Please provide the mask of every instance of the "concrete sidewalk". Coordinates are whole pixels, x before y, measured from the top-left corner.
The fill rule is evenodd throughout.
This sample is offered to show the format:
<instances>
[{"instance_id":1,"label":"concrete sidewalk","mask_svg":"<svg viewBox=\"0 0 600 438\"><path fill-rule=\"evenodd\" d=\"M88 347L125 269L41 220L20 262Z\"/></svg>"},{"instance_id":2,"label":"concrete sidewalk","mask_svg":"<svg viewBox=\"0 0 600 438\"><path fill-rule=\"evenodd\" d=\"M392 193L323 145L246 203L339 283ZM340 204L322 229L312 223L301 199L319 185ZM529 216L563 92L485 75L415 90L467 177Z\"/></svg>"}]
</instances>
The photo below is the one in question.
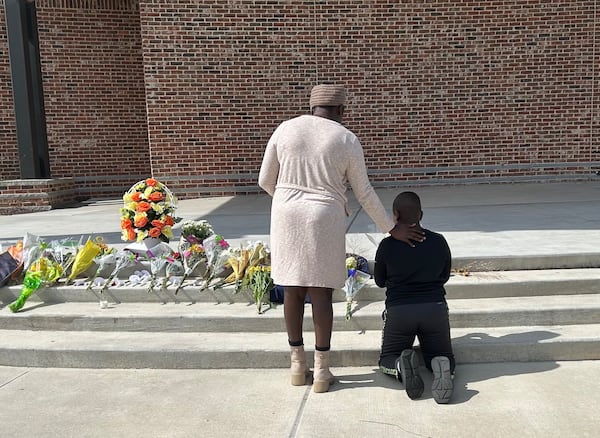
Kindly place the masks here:
<instances>
[{"instance_id":1,"label":"concrete sidewalk","mask_svg":"<svg viewBox=\"0 0 600 438\"><path fill-rule=\"evenodd\" d=\"M326 394L312 394L310 386L291 387L287 369L200 369L196 370L37 368L0 367L0 437L22 437L361 437L374 435L406 437L597 437L600 421L596 408L600 399L600 361L553 361L549 362L458 364L454 394L451 405L436 405L430 394L431 377L423 372L426 388L423 398L412 402L394 380L382 375L373 367L348 367L332 369L341 380ZM600 180L583 183L515 184L414 187L424 205L424 226L445 235L455 258L479 260L499 258L518 261L525 270L526 260L547 258L562 268L585 259L586 266L600 266ZM0 244L5 246L23 238L27 231L48 240L101 234L110 245L121 247L119 224L120 199L92 202L53 211L0 217ZM205 219L231 243L259 239L268 242L270 197L263 195L181 200L177 214L184 219ZM352 197L353 215L348 218L347 248L371 259L382 235ZM376 190L388 209L399 189L380 189ZM267 333L255 336L255 347ZM255 335L249 332L239 343ZM342 345L342 335L338 335L338 348ZM336 332L331 345L336 349Z\"/></svg>"},{"instance_id":2,"label":"concrete sidewalk","mask_svg":"<svg viewBox=\"0 0 600 438\"><path fill-rule=\"evenodd\" d=\"M376 189L384 205L390 211L394 197L402 190L414 190L421 196L424 210L423 226L445 235L454 257L486 258L493 257L555 256L579 254L600 254L600 181L577 183L536 183L409 187L399 189ZM22 238L27 232L51 239L92 235L102 235L108 244L118 247L126 246L121 240L119 213L122 200L89 201L72 207L42 212L0 217L0 245L6 246ZM234 244L242 241L258 239L269 242L270 201L269 195L247 195L241 196L181 200L176 214L184 219L207 219L216 231ZM347 248L371 259L382 235L350 193L350 206L354 213L348 218ZM176 238L178 234L179 223L175 228Z\"/></svg>"},{"instance_id":3,"label":"concrete sidewalk","mask_svg":"<svg viewBox=\"0 0 600 438\"><path fill-rule=\"evenodd\" d=\"M79 437L162 437L258 437L401 437L596 437L600 426L600 417L597 413L600 389L600 362L596 361L457 365L454 396L450 405L437 405L430 395L431 376L422 372L426 388L422 399L411 401L397 381L370 367L332 369L340 381L326 394L314 394L310 386L296 387L290 386L288 371L280 369L252 370L120 370L20 368L0 367L0 424L2 436L12 438Z\"/></svg>"}]
</instances>

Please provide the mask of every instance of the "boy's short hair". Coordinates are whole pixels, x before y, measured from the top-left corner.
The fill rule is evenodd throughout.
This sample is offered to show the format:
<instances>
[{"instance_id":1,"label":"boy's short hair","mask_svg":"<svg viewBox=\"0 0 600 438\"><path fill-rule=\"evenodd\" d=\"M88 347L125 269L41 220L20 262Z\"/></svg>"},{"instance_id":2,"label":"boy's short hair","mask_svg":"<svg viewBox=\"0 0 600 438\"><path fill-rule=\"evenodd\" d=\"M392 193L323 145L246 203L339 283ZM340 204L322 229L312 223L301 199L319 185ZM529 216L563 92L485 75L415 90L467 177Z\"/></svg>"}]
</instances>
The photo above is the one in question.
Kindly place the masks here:
<instances>
[{"instance_id":1,"label":"boy's short hair","mask_svg":"<svg viewBox=\"0 0 600 438\"><path fill-rule=\"evenodd\" d=\"M406 191L398 194L393 203L393 211L398 217L398 221L402 223L409 224L418 223L420 220L422 211L420 198L417 194L411 191Z\"/></svg>"}]
</instances>

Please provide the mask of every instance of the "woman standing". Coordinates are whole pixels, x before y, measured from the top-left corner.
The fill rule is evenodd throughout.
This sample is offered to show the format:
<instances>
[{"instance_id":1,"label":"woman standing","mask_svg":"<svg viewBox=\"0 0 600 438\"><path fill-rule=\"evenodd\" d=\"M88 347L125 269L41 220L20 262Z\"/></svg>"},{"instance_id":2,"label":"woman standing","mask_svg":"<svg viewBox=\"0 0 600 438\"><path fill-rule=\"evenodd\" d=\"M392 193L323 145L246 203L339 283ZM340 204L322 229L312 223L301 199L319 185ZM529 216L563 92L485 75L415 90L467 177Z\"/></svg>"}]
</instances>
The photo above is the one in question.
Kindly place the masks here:
<instances>
[{"instance_id":1,"label":"woman standing","mask_svg":"<svg viewBox=\"0 0 600 438\"><path fill-rule=\"evenodd\" d=\"M311 115L304 115L282 122L273 133L267 145L259 175L259 186L272 196L270 240L273 282L284 286L284 314L291 354L291 385L304 385L308 371L303 344L303 324L305 298L308 293L312 305L315 339L313 392L326 392L334 379L329 369L330 344L333 320L332 301L332 290L343 287L347 275L345 267L345 242L346 216L350 214L345 193L347 181L360 204L382 232L389 232L395 238L413 245L410 241L422 241L424 235L417 229L406 225L396 224L386 212L368 179L362 147L357 137L341 124L346 96L344 87L339 85L316 85L311 92L310 103Z\"/></svg>"}]
</instances>

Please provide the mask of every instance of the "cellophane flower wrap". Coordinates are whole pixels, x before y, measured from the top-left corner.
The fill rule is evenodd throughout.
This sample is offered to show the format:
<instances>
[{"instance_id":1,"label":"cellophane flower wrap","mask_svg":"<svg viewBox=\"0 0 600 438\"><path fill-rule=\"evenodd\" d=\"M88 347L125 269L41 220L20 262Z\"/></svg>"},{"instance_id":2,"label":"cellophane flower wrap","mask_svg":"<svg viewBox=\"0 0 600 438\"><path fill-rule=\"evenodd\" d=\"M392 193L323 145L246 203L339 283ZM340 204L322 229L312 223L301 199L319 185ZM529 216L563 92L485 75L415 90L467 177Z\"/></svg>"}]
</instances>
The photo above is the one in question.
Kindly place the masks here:
<instances>
[{"instance_id":1,"label":"cellophane flower wrap","mask_svg":"<svg viewBox=\"0 0 600 438\"><path fill-rule=\"evenodd\" d=\"M262 265L268 265L269 261L269 251L265 244L261 241L256 241L245 248L242 244L239 248L230 248L228 255L227 264L233 271L223 280L223 284L235 284L235 293L239 292L247 270L252 267Z\"/></svg>"},{"instance_id":2,"label":"cellophane flower wrap","mask_svg":"<svg viewBox=\"0 0 600 438\"><path fill-rule=\"evenodd\" d=\"M190 245L184 245L178 249L180 254L182 255L184 270L182 278L175 291L176 295L184 285L185 280L187 279L202 262L206 262L206 255L204 247L199 243L195 243Z\"/></svg>"},{"instance_id":3,"label":"cellophane flower wrap","mask_svg":"<svg viewBox=\"0 0 600 438\"><path fill-rule=\"evenodd\" d=\"M163 242L161 244L156 246L151 250L147 250L147 255L150 265L151 271L151 275L149 285L147 289L148 293L154 292L155 287L158 275L166 266L168 262L167 257L172 256L173 251L167 243Z\"/></svg>"},{"instance_id":4,"label":"cellophane flower wrap","mask_svg":"<svg viewBox=\"0 0 600 438\"><path fill-rule=\"evenodd\" d=\"M17 312L23 307L27 300L32 294L40 289L57 281L62 275L64 271L62 267L53 257L50 251L45 251L41 256L31 263L27 270L26 270L20 295L9 307L12 312Z\"/></svg>"},{"instance_id":5,"label":"cellophane flower wrap","mask_svg":"<svg viewBox=\"0 0 600 438\"><path fill-rule=\"evenodd\" d=\"M168 287L168 283L175 284L176 282L175 278L184 275L185 269L183 263L181 254L179 252L175 252L170 255L165 257L166 264L165 267L165 276L163 280L161 289L166 291ZM179 285L183 281L179 280Z\"/></svg>"},{"instance_id":6,"label":"cellophane flower wrap","mask_svg":"<svg viewBox=\"0 0 600 438\"><path fill-rule=\"evenodd\" d=\"M355 257L350 256L346 260L346 267L348 275L343 288L346 298L346 308L345 317L347 321L352 318L352 304L359 290L366 285L370 278L370 274L356 269L358 263Z\"/></svg>"},{"instance_id":7,"label":"cellophane flower wrap","mask_svg":"<svg viewBox=\"0 0 600 438\"><path fill-rule=\"evenodd\" d=\"M68 283L73 280L89 268L93 263L95 258L102 252L102 248L98 241L92 241L89 237L85 244L80 247L75 256L71 269L71 271L67 279Z\"/></svg>"},{"instance_id":8,"label":"cellophane flower wrap","mask_svg":"<svg viewBox=\"0 0 600 438\"><path fill-rule=\"evenodd\" d=\"M154 178L148 178L133 185L123 196L124 205L121 209L121 219L122 241L141 241L149 237L158 238L167 243L173 236L172 226L181 220L174 215L177 205L177 199L167 187Z\"/></svg>"},{"instance_id":9,"label":"cellophane flower wrap","mask_svg":"<svg viewBox=\"0 0 600 438\"><path fill-rule=\"evenodd\" d=\"M50 251L55 261L59 263L63 269L63 273L67 273L71 268L81 245L81 238L77 240L70 238L58 240L52 240L48 245L48 251Z\"/></svg>"},{"instance_id":10,"label":"cellophane flower wrap","mask_svg":"<svg viewBox=\"0 0 600 438\"><path fill-rule=\"evenodd\" d=\"M244 277L243 286L250 289L252 297L254 300L258 313L262 314L262 307L265 296L269 297L269 293L274 287L274 283L270 274L271 270L271 266L260 265L256 265L248 268Z\"/></svg>"},{"instance_id":11,"label":"cellophane flower wrap","mask_svg":"<svg viewBox=\"0 0 600 438\"><path fill-rule=\"evenodd\" d=\"M87 287L88 290L92 290L93 287L96 280L99 276L101 272L106 270L110 266L116 265L116 258L117 250L106 245L101 238L96 240L96 244L100 247L100 251L94 260L96 267L94 274L88 279L89 283Z\"/></svg>"},{"instance_id":12,"label":"cellophane flower wrap","mask_svg":"<svg viewBox=\"0 0 600 438\"><path fill-rule=\"evenodd\" d=\"M175 295L181 290L184 282L202 262L206 262L206 254L202 243L205 239L214 234L213 228L209 222L205 220L188 220L182 223L181 231L181 235L178 246L178 252L181 256L184 269L182 278L175 291Z\"/></svg>"},{"instance_id":13,"label":"cellophane flower wrap","mask_svg":"<svg viewBox=\"0 0 600 438\"><path fill-rule=\"evenodd\" d=\"M22 259L24 271L28 269L30 265L40 257L47 248L48 244L39 237L39 236L28 233L26 233L23 240L23 244Z\"/></svg>"},{"instance_id":14,"label":"cellophane flower wrap","mask_svg":"<svg viewBox=\"0 0 600 438\"><path fill-rule=\"evenodd\" d=\"M99 293L104 293L111 285L113 281L117 276L125 267L132 266L138 263L138 256L134 253L126 249L118 250L115 254L115 266L108 278L104 283Z\"/></svg>"},{"instance_id":15,"label":"cellophane flower wrap","mask_svg":"<svg viewBox=\"0 0 600 438\"><path fill-rule=\"evenodd\" d=\"M228 250L230 246L226 240L220 234L213 234L204 240L202 244L206 253L207 267L204 276L204 284L203 289L210 287L212 281L220 275L224 271L229 255Z\"/></svg>"}]
</instances>

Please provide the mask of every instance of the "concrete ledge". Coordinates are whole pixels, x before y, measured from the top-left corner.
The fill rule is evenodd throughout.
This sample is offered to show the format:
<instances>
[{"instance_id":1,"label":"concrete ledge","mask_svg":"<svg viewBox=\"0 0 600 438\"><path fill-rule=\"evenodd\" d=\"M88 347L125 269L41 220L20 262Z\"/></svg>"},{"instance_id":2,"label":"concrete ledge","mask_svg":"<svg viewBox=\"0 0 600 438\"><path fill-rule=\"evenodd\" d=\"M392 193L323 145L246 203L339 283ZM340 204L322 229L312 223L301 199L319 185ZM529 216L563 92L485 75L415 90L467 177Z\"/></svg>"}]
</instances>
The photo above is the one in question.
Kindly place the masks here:
<instances>
[{"instance_id":1,"label":"concrete ledge","mask_svg":"<svg viewBox=\"0 0 600 438\"><path fill-rule=\"evenodd\" d=\"M43 332L16 330L0 330L0 365L38 367L91 368L145 368L168 369L241 368L289 368L289 350L286 333L162 333L140 332L67 332L61 331ZM600 325L594 325L455 329L452 333L454 351L458 363L519 362L562 360L600 360ZM333 337L332 366L377 366L381 336L381 331L368 331L363 333L351 332L336 332ZM314 345L314 335L307 333L305 345Z\"/></svg>"},{"instance_id":2,"label":"concrete ledge","mask_svg":"<svg viewBox=\"0 0 600 438\"><path fill-rule=\"evenodd\" d=\"M514 271L474 272L465 275L453 274L446 286L447 299L491 298L554 295L593 294L600 293L600 267L587 269L570 269ZM105 299L114 302L138 302L171 303L175 302L188 303L198 302L221 303L252 303L250 296L244 292L235 294L233 288L229 286L215 290L200 290L200 286L193 285L194 278L175 296L173 286L165 290L156 289L155 293L147 293L147 286L130 286L126 284L122 286L109 288ZM98 302L98 288L90 291L84 286L65 285L61 284L40 290L31 296L29 301L50 303L69 302ZM384 289L377 287L372 280L358 293L357 300L366 302L383 300L385 296ZM0 288L0 303L9 304L20 295L22 285L12 285ZM345 293L337 289L334 293L334 302L345 302Z\"/></svg>"},{"instance_id":3,"label":"concrete ledge","mask_svg":"<svg viewBox=\"0 0 600 438\"><path fill-rule=\"evenodd\" d=\"M240 303L228 304L198 303L194 304L124 303L103 309L94 303L61 303L50 305L31 305L14 315L8 308L0 310L0 329L15 330L51 330L178 332L284 332L285 328L282 305L272 308L264 307L264 313L258 316L255 305ZM558 296L497 298L454 300L449 302L451 328L478 327L499 327L531 325L559 325L592 324L600 321L600 294ZM352 307L353 317L349 320L345 320L346 306L344 302L333 303L334 332L353 331L381 330L383 325L381 316L384 309L383 301L354 303ZM304 329L309 331L313 330L311 306L307 305L305 310Z\"/></svg>"}]
</instances>

